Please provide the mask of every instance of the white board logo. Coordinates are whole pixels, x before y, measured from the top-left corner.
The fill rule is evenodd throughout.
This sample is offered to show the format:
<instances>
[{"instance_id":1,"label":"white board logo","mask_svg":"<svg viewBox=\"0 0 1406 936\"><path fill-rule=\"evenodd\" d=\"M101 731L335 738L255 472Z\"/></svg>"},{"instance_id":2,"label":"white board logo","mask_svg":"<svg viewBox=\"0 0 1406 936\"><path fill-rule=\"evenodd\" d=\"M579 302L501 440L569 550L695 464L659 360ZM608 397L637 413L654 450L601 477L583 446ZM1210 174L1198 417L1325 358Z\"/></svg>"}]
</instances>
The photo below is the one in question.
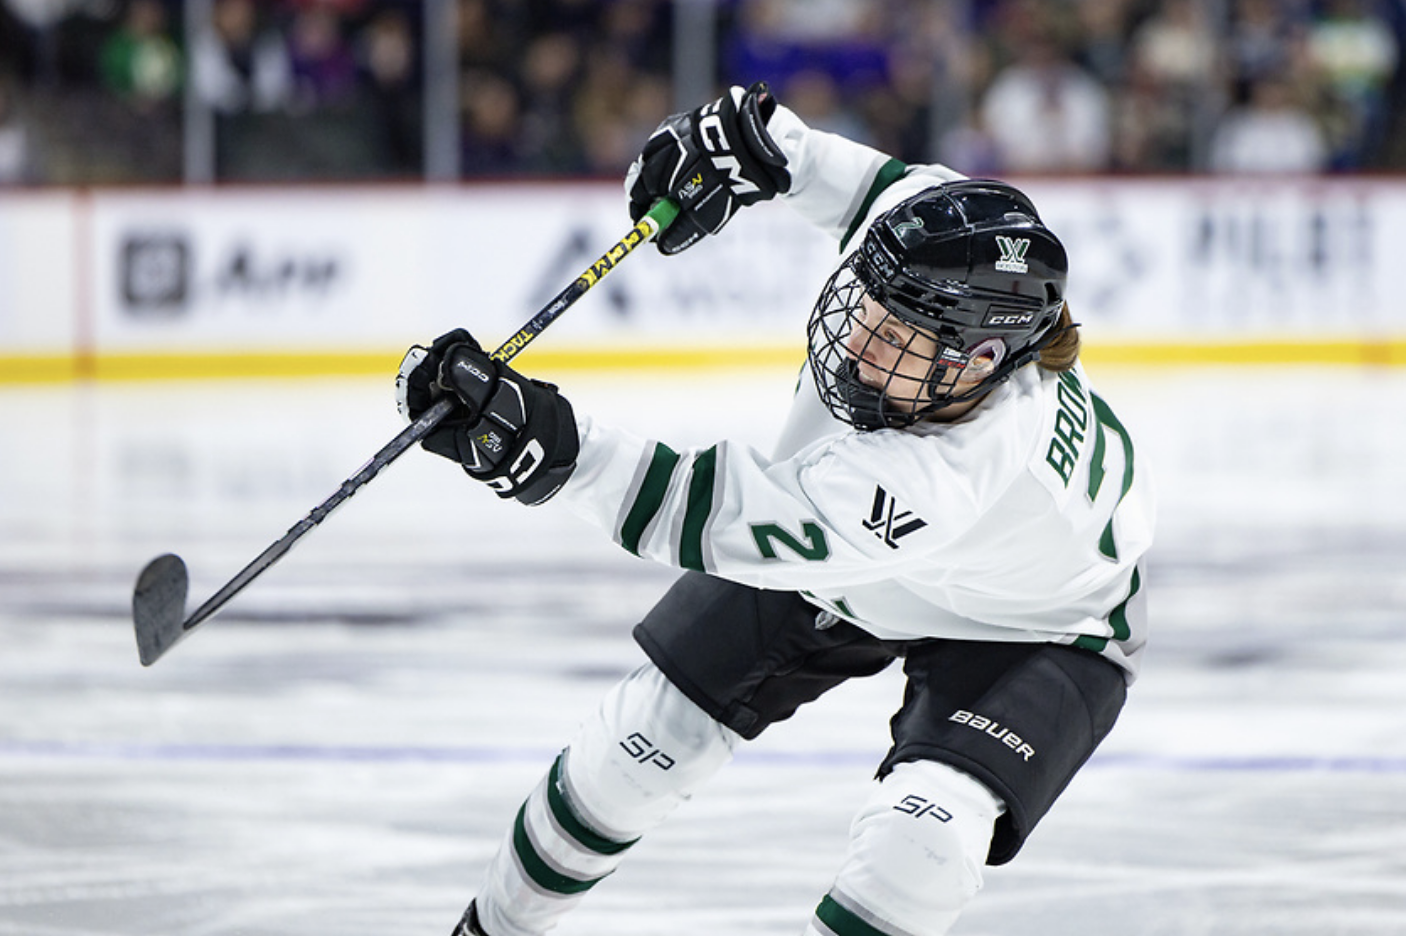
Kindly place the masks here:
<instances>
[{"instance_id":1,"label":"white board logo","mask_svg":"<svg viewBox=\"0 0 1406 936\"><path fill-rule=\"evenodd\" d=\"M995 264L995 269L1002 272L1023 274L1028 272L1028 265L1024 259L1031 242L1028 238L1013 238L1001 235L995 237L1001 256Z\"/></svg>"}]
</instances>

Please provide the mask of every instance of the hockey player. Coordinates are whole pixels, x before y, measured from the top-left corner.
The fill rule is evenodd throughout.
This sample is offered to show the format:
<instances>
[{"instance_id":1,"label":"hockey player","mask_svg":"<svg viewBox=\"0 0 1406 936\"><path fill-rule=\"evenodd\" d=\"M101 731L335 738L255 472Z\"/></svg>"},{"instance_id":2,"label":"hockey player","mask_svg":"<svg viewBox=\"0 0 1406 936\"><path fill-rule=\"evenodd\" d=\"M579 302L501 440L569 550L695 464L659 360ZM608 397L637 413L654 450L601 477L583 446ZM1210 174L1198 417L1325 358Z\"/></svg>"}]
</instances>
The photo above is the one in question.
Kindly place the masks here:
<instances>
[{"instance_id":1,"label":"hockey player","mask_svg":"<svg viewBox=\"0 0 1406 936\"><path fill-rule=\"evenodd\" d=\"M460 409L423 443L506 497L567 506L639 556L686 571L633 632L648 660L613 689L526 799L455 934L542 934L624 859L633 844L730 759L736 748L847 678L874 674L900 658L908 682L891 723L892 744L852 825L849 850L803 931L810 936L927 936L946 932L982 885L982 866L1007 863L1113 725L1136 673L1145 630L1142 560L1154 526L1148 474L1125 427L1091 385L1078 360L1079 335L1064 301L1067 254L1027 197L1007 184L969 180L943 166L905 166L855 142L810 129L759 84L661 124L626 178L634 218L665 196L683 208L657 245L668 256L720 231L737 209L775 196L838 239L843 256L809 316L807 368L777 447L770 456L729 442L682 452L577 414L557 389L494 363L462 329L407 354L398 381L402 410L413 419L443 393L456 394Z\"/></svg>"}]
</instances>

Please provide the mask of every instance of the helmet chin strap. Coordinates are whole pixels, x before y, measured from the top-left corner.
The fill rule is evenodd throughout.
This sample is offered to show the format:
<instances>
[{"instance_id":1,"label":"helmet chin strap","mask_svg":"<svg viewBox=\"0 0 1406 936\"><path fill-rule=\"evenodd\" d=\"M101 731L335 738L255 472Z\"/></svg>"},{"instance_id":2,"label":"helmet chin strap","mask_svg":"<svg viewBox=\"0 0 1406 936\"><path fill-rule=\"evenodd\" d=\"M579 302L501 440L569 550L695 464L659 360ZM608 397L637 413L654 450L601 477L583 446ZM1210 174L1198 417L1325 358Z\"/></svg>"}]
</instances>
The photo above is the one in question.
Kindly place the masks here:
<instances>
[{"instance_id":1,"label":"helmet chin strap","mask_svg":"<svg viewBox=\"0 0 1406 936\"><path fill-rule=\"evenodd\" d=\"M963 403L980 397L1005 380L1018 369L1038 357L1039 353L1066 329L1050 328L1039 340L1012 355L1008 355L1008 349L1003 339L995 338L986 339L971 350L970 356L974 358L993 350L987 345L998 344L999 349L989 365L989 374L965 393L951 397L933 405L933 410L957 403Z\"/></svg>"},{"instance_id":2,"label":"helmet chin strap","mask_svg":"<svg viewBox=\"0 0 1406 936\"><path fill-rule=\"evenodd\" d=\"M933 401L931 405L908 414L896 423L892 417L898 414L888 406L883 390L864 383L858 378L858 362L850 358L843 364L848 379L839 382L838 387L853 426L862 431L872 431L884 428L895 428L920 420L924 414L957 403L965 402L978 396L987 389L984 381L964 394ZM990 338L981 342L964 355L953 351L950 360L982 360L982 368L995 374L1007 355L1007 345L1001 338ZM971 365L962 363L963 368Z\"/></svg>"},{"instance_id":3,"label":"helmet chin strap","mask_svg":"<svg viewBox=\"0 0 1406 936\"><path fill-rule=\"evenodd\" d=\"M943 365L943 357L949 357L946 353L935 362L933 376L929 378L929 395L933 401L925 410L929 412L956 403L966 402L976 396L986 383L985 377L967 392L959 395L954 392L958 381L968 368L977 368L986 372L986 376L998 372L1000 366L1007 356L1007 346L1004 339L993 337L981 341L963 354L951 353L950 358L960 358L964 363L956 364L957 374L944 394L941 382L954 368L953 364Z\"/></svg>"},{"instance_id":4,"label":"helmet chin strap","mask_svg":"<svg viewBox=\"0 0 1406 936\"><path fill-rule=\"evenodd\" d=\"M846 379L838 382L837 387L854 427L862 431L872 431L889 427L889 423L885 416L885 399L882 391L861 382L858 377L858 362L850 358L842 366L847 370Z\"/></svg>"}]
</instances>

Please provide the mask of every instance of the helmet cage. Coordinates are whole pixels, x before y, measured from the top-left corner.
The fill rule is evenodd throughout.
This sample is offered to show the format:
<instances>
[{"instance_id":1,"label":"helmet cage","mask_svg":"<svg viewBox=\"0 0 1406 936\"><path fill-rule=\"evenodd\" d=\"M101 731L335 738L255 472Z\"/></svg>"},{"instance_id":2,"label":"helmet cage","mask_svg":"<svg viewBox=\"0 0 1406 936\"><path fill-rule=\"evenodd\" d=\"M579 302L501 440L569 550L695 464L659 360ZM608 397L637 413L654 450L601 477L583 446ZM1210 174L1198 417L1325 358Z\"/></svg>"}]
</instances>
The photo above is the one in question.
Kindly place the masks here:
<instances>
[{"instance_id":1,"label":"helmet cage","mask_svg":"<svg viewBox=\"0 0 1406 936\"><path fill-rule=\"evenodd\" d=\"M900 349L909 360L927 361L926 376L918 381L897 372L897 364L887 370L866 363L871 380L882 374L878 383L861 379L857 354L861 356L870 342L884 341L869 324L860 321L863 297L869 292L859 272L861 262L857 254L850 257L827 281L808 321L808 356L814 381L821 400L837 418L859 429L902 428L916 423L940 408L978 398L1035 358L1062 330L1050 327L1037 341L1015 352L1008 351L985 378L958 395L955 391L956 382L971 360L970 352L993 340L988 338L969 349L963 349L961 331L950 325L933 326L932 318L921 324L892 306L883 307L916 331ZM851 349L851 337L858 330L869 333ZM928 338L932 348L918 348L915 339Z\"/></svg>"},{"instance_id":2,"label":"helmet cage","mask_svg":"<svg viewBox=\"0 0 1406 936\"><path fill-rule=\"evenodd\" d=\"M862 429L908 426L942 407L978 398L1033 359L1057 336L1068 262L1062 244L1043 224L1026 196L1004 183L964 180L930 189L899 204L876 219L859 246L827 282L812 312L808 330L811 367L821 398L837 417ZM856 319L865 293L890 314L923 334L928 376L915 388L915 348L906 348L902 374L876 375L873 359L865 359L861 381L859 360L866 342L853 334L866 323ZM959 375L973 355L997 350L991 372L959 395L953 391Z\"/></svg>"},{"instance_id":3,"label":"helmet cage","mask_svg":"<svg viewBox=\"0 0 1406 936\"><path fill-rule=\"evenodd\" d=\"M870 380L861 379L858 359L864 356L871 343L888 343L879 330L881 323L863 321L862 302L867 290L857 271L858 261L853 255L826 282L808 323L809 355L813 376L822 401L839 418L863 430L904 427L918 421L937 408L956 401L952 390L970 358L960 346L960 334L950 326L934 330L930 324L918 325L899 315L899 319L915 328L902 345L892 345L901 353L889 369L867 361L864 368Z\"/></svg>"}]
</instances>

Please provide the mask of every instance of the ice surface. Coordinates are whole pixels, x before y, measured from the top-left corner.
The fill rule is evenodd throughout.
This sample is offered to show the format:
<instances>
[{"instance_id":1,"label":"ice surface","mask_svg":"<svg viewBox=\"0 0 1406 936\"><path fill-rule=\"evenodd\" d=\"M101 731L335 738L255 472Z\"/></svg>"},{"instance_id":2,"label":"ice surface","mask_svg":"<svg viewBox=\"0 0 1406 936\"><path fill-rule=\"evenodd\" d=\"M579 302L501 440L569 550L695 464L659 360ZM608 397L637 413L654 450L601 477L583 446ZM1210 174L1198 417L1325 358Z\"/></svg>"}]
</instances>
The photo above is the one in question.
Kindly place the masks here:
<instances>
[{"instance_id":1,"label":"ice surface","mask_svg":"<svg viewBox=\"0 0 1406 936\"><path fill-rule=\"evenodd\" d=\"M190 564L192 603L205 599L330 492L400 428L387 380L0 388L0 933L18 936L413 936L448 933L523 797L606 687L641 660L628 631L672 578L593 535L562 512L499 503L447 462L409 452L207 624L149 670L139 666L129 618L133 582L148 559L171 550ZM1162 528L1147 582L1155 625L1144 671L1118 728L1011 865L988 871L986 889L955 931L966 936L1009 934L1401 934L1406 929L1406 671L1406 375L1398 371L1265 369L1093 374L1159 478ZM902 687L889 672L842 688L760 738L591 895L560 931L567 936L679 933L796 934L831 880ZM795 375L754 371L676 377L555 375L578 407L680 446L736 437L766 447Z\"/></svg>"}]
</instances>

